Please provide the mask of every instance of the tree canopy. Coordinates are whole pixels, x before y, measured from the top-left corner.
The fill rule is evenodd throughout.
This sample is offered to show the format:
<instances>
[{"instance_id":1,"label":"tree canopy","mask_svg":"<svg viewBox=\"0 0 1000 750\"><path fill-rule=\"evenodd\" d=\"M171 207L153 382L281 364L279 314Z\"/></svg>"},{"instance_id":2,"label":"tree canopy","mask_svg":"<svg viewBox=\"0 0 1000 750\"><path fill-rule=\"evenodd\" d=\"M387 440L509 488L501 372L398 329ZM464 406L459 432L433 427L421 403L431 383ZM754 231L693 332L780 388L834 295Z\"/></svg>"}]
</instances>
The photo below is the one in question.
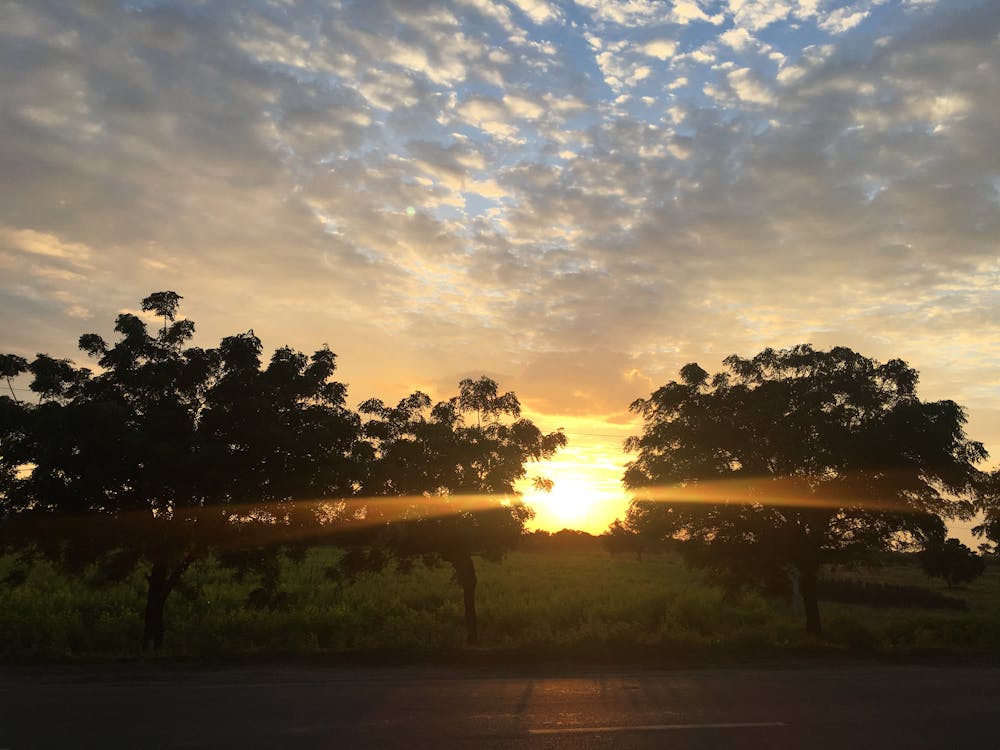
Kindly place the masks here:
<instances>
[{"instance_id":1,"label":"tree canopy","mask_svg":"<svg viewBox=\"0 0 1000 750\"><path fill-rule=\"evenodd\" d=\"M668 383L630 407L644 419L642 433L628 440L625 448L638 454L627 466L623 481L633 496L628 522L639 533L654 527L659 536L676 539L692 560L728 577L759 581L790 574L801 592L809 631L822 632L815 586L820 565L859 558L871 551L944 539L944 518L969 518L983 495L986 477L975 465L987 457L983 445L965 437L965 411L953 401L922 402L916 394L917 372L898 358L880 363L841 346L824 352L802 344L791 349L767 349L748 359L734 355L724 360L726 371L711 375L693 362L680 370L681 380Z\"/></svg>"},{"instance_id":2,"label":"tree canopy","mask_svg":"<svg viewBox=\"0 0 1000 750\"><path fill-rule=\"evenodd\" d=\"M514 485L526 476L526 462L550 457L567 441L561 432L545 434L521 415L518 399L488 378L462 380L457 396L434 405L418 391L391 408L372 398L356 412L346 407L346 386L333 379L337 358L326 345L310 356L282 346L264 363L261 342L252 330L223 338L215 349L190 346L195 323L179 316L181 295L163 290L141 300L141 310L162 319L152 334L143 318L127 312L116 317L114 343L93 332L79 337L79 348L96 360L97 372L41 353L31 361L12 355L0 355L0 376L10 379L29 373L38 404L0 395L0 544L49 556L74 572L94 562L109 574L125 576L139 566L149 572L142 644L158 648L164 640L164 604L191 564L211 553L224 563L260 573L265 584L252 595L258 604L280 600L277 552L303 550L307 544L335 542L348 547L344 566L394 559L405 566L417 559L451 564L464 590L469 641L476 641L474 555L499 559L520 537L531 511L520 502Z\"/></svg>"},{"instance_id":3,"label":"tree canopy","mask_svg":"<svg viewBox=\"0 0 1000 750\"><path fill-rule=\"evenodd\" d=\"M952 588L975 579L984 573L986 565L982 557L978 555L956 538L951 538L939 542L933 543L920 553L920 564L927 575L944 579Z\"/></svg>"},{"instance_id":4,"label":"tree canopy","mask_svg":"<svg viewBox=\"0 0 1000 750\"><path fill-rule=\"evenodd\" d=\"M158 647L163 642L165 601L191 563L213 550L236 555L275 538L286 541L316 519L316 498L341 498L358 490L363 451L358 417L345 407L345 386L332 380L336 358L326 346L309 357L288 348L278 348L265 368L260 365L261 342L252 332L226 337L214 350L185 346L194 333L194 322L176 318L181 297L173 292L158 292L141 301L142 309L163 317L163 326L152 336L142 318L128 313L117 316L113 345L94 332L80 336L79 347L98 361L99 373L41 354L28 364L4 357L4 372L29 370L40 404L26 404L4 397L0 404L0 495L5 543L27 545L77 568L84 562L97 562L124 575L141 562L149 566L143 645Z\"/></svg>"},{"instance_id":5,"label":"tree canopy","mask_svg":"<svg viewBox=\"0 0 1000 750\"><path fill-rule=\"evenodd\" d=\"M514 484L526 476L526 462L549 458L567 442L562 431L543 434L531 421L520 417L520 405L514 393L500 393L496 382L484 376L477 380L462 379L457 396L433 405L427 395L417 391L390 408L375 398L362 404L359 410L369 417L364 430L375 446L376 457L364 491L369 496L388 496L384 501L368 503L369 512L392 522L378 542L399 560L419 558L431 563L441 561L451 565L463 590L468 642L477 641L475 602L476 574L472 556L498 559L519 540L532 511L520 502Z\"/></svg>"}]
</instances>

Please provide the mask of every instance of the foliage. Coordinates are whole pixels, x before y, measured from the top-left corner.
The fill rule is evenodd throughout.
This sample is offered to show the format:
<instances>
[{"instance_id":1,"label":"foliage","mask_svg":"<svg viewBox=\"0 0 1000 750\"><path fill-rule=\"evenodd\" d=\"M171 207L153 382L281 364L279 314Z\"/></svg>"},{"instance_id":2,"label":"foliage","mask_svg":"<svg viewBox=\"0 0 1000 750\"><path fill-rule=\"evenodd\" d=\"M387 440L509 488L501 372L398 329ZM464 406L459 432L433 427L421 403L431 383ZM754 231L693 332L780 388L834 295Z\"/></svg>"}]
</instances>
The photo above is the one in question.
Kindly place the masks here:
<instances>
[{"instance_id":1,"label":"foliage","mask_svg":"<svg viewBox=\"0 0 1000 750\"><path fill-rule=\"evenodd\" d=\"M992 553L996 553L1000 548L1000 469L995 469L986 479L984 483L985 488L977 508L983 513L983 522L972 529L973 534L989 541L984 542L985 549Z\"/></svg>"},{"instance_id":2,"label":"foliage","mask_svg":"<svg viewBox=\"0 0 1000 750\"><path fill-rule=\"evenodd\" d=\"M943 537L943 517L969 517L982 494L986 476L974 466L988 455L981 444L965 438L965 411L952 401L922 402L916 395L917 372L897 358L882 364L840 346L825 352L802 345L783 350L768 349L749 359L733 355L724 361L727 370L712 376L694 363L681 368L681 382L673 381L631 406L644 420L642 435L628 439L626 448L639 454L627 467L623 481L634 497L627 522L633 530L681 540L690 561L711 568L727 583L752 581L774 584L786 578L800 590L809 631L821 632L816 588L818 569L824 564L862 558L873 551L923 543Z\"/></svg>"},{"instance_id":3,"label":"foliage","mask_svg":"<svg viewBox=\"0 0 1000 750\"><path fill-rule=\"evenodd\" d=\"M418 558L428 563L444 562L452 566L464 593L468 641L475 642L478 634L474 594L477 581L472 556L496 560L517 543L532 512L519 501L513 485L526 475L525 463L551 457L567 441L561 432L543 434L531 421L520 417L520 405L514 393L500 393L496 382L484 376L478 380L462 379L457 396L433 405L426 395L417 391L391 408L374 398L361 405L360 411L369 417L363 429L375 446L375 459L364 489L368 496L387 496L385 500L368 503L369 518L382 520L386 530L368 548L368 560L384 561L383 550L405 565ZM348 564L358 565L358 553L348 558Z\"/></svg>"},{"instance_id":4,"label":"foliage","mask_svg":"<svg viewBox=\"0 0 1000 750\"><path fill-rule=\"evenodd\" d=\"M970 582L983 574L985 570L985 560L955 538L950 538L945 541L929 545L920 555L921 567L929 576L943 578L950 588Z\"/></svg>"},{"instance_id":5,"label":"foliage","mask_svg":"<svg viewBox=\"0 0 1000 750\"><path fill-rule=\"evenodd\" d=\"M873 607L944 609L963 610L967 609L967 602L918 585L906 585L836 577L820 579L818 589L820 600L860 604Z\"/></svg>"},{"instance_id":6,"label":"foliage","mask_svg":"<svg viewBox=\"0 0 1000 750\"><path fill-rule=\"evenodd\" d=\"M519 549L527 551L538 552L565 553L574 552L582 553L598 551L601 547L601 538L584 531L565 528L555 532L536 530L524 534L519 543Z\"/></svg>"},{"instance_id":7,"label":"foliage","mask_svg":"<svg viewBox=\"0 0 1000 750\"><path fill-rule=\"evenodd\" d=\"M152 336L141 317L123 312L114 322L118 340L110 345L94 332L80 336L80 348L98 361L99 373L41 354L24 366L34 376L29 387L42 397L39 405L0 401L0 489L4 544L31 548L75 571L94 561L109 575L128 576L139 562L148 566L143 644L160 647L164 631L164 603L192 563L214 550L245 550L283 538L317 515L313 498L339 498L356 487L355 457L359 452L359 420L344 407L344 386L331 380L335 355L325 347L309 358L286 347L276 351L267 367L261 370L261 342L252 332L226 337L215 350L184 346L194 334L194 322L176 318L181 297L173 292L157 292L142 300L142 309L163 317L162 329Z\"/></svg>"},{"instance_id":8,"label":"foliage","mask_svg":"<svg viewBox=\"0 0 1000 750\"><path fill-rule=\"evenodd\" d=\"M622 523L620 519L615 519L600 537L602 544L610 554L615 555L622 553L632 553L641 561L643 549L642 538L636 530ZM640 524L635 525L641 528Z\"/></svg>"}]
</instances>

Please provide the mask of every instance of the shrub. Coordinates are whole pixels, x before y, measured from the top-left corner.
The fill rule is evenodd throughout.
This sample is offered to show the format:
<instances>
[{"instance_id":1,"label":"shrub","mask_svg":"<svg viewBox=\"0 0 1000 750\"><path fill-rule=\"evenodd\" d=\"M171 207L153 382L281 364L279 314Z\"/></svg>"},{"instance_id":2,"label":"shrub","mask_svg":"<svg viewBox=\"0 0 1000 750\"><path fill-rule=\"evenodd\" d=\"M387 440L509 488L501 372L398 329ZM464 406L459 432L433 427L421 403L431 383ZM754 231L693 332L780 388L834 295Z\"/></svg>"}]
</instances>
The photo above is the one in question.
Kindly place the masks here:
<instances>
[{"instance_id":1,"label":"shrub","mask_svg":"<svg viewBox=\"0 0 1000 750\"><path fill-rule=\"evenodd\" d=\"M982 575L985 570L985 560L955 538L949 538L946 542L928 547L924 552L920 553L920 560L922 568L928 576L943 578L951 589L962 583L968 583Z\"/></svg>"}]
</instances>

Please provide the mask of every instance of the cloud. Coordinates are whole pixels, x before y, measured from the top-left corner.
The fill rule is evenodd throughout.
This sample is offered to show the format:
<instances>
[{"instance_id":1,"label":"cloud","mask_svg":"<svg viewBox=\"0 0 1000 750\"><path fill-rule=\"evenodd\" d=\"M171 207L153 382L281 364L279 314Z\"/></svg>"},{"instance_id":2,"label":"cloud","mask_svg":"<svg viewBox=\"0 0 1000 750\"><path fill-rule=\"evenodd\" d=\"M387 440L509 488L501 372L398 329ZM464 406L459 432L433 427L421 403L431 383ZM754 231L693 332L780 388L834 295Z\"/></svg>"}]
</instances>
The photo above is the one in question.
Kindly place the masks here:
<instances>
[{"instance_id":1,"label":"cloud","mask_svg":"<svg viewBox=\"0 0 1000 750\"><path fill-rule=\"evenodd\" d=\"M870 3L841 5L842 14L811 2L602 2L524 7L473 0L435 3L376 0L339 6L306 0L294 7L251 1L236 7L166 1L139 9L105 3L7 3L0 8L0 168L0 304L4 350L72 352L82 313L106 328L116 312L155 289L176 288L205 340L253 327L271 343L313 348L327 339L339 354L353 394L386 396L471 368L502 374L537 409L607 416L693 360L715 370L724 355L815 338L907 358L943 377L941 362L960 362L961 382L942 385L943 395L981 405L996 401L999 340L982 322L1000 316L996 288L998 136L998 18L988 7L929 6L918 12L878 14L896 25L876 30ZM827 42L802 49L802 38Z\"/></svg>"},{"instance_id":2,"label":"cloud","mask_svg":"<svg viewBox=\"0 0 1000 750\"><path fill-rule=\"evenodd\" d=\"M649 393L654 387L652 380L642 374L633 358L627 353L604 349L584 349L571 351L558 351L542 353L526 365L516 378L532 396L525 404L535 411L547 414L580 415L617 415L623 411L623 406Z\"/></svg>"},{"instance_id":3,"label":"cloud","mask_svg":"<svg viewBox=\"0 0 1000 750\"><path fill-rule=\"evenodd\" d=\"M576 4L588 9L593 17L597 20L628 26L640 25L666 19L669 15L669 5L651 0L575 0Z\"/></svg>"},{"instance_id":4,"label":"cloud","mask_svg":"<svg viewBox=\"0 0 1000 750\"><path fill-rule=\"evenodd\" d=\"M754 31L763 29L775 22L786 19L794 9L793 0L728 0L729 10L736 25Z\"/></svg>"},{"instance_id":5,"label":"cloud","mask_svg":"<svg viewBox=\"0 0 1000 750\"><path fill-rule=\"evenodd\" d=\"M473 8L484 16L495 21L508 33L513 33L519 30L512 18L511 12L508 6L493 0L457 0L458 9L469 8Z\"/></svg>"},{"instance_id":6,"label":"cloud","mask_svg":"<svg viewBox=\"0 0 1000 750\"><path fill-rule=\"evenodd\" d=\"M543 24L558 20L560 18L560 14L556 7L546 0L509 0L513 6L517 8L531 19L534 24Z\"/></svg>"},{"instance_id":7,"label":"cloud","mask_svg":"<svg viewBox=\"0 0 1000 750\"><path fill-rule=\"evenodd\" d=\"M845 8L841 8L824 15L818 23L819 27L834 34L840 34L854 28L858 25L869 15L869 11L865 10L859 10L849 7Z\"/></svg>"},{"instance_id":8,"label":"cloud","mask_svg":"<svg viewBox=\"0 0 1000 750\"><path fill-rule=\"evenodd\" d=\"M739 52L749 48L757 41L743 28L733 28L719 35L719 40Z\"/></svg>"},{"instance_id":9,"label":"cloud","mask_svg":"<svg viewBox=\"0 0 1000 750\"><path fill-rule=\"evenodd\" d=\"M693 60L703 65L708 65L715 62L716 58L714 52L714 48L711 44L693 51L687 54Z\"/></svg>"},{"instance_id":10,"label":"cloud","mask_svg":"<svg viewBox=\"0 0 1000 750\"><path fill-rule=\"evenodd\" d=\"M703 9L700 3L696 0L674 0L673 9L671 16L671 20L675 23L686 25L696 21L701 21L717 25L722 23L724 19L724 14L718 13L710 16Z\"/></svg>"},{"instance_id":11,"label":"cloud","mask_svg":"<svg viewBox=\"0 0 1000 750\"><path fill-rule=\"evenodd\" d=\"M643 53L661 60L667 60L675 55L678 45L675 40L665 39L657 39L642 44L639 48Z\"/></svg>"},{"instance_id":12,"label":"cloud","mask_svg":"<svg viewBox=\"0 0 1000 750\"><path fill-rule=\"evenodd\" d=\"M587 8L595 20L627 27L642 27L658 25L668 22L681 25L686 25L696 22L706 22L712 24L721 24L725 18L722 13L710 15L704 11L702 0L674 0L670 2L662 2L658 0L575 0L577 5Z\"/></svg>"},{"instance_id":13,"label":"cloud","mask_svg":"<svg viewBox=\"0 0 1000 750\"><path fill-rule=\"evenodd\" d=\"M518 137L519 129L513 121L517 115L509 109L505 101L485 96L472 96L460 104L457 111L466 122L495 137L505 140L514 140Z\"/></svg>"},{"instance_id":14,"label":"cloud","mask_svg":"<svg viewBox=\"0 0 1000 750\"><path fill-rule=\"evenodd\" d=\"M741 101L761 105L773 104L776 100L773 94L749 68L742 68L729 72L727 81Z\"/></svg>"},{"instance_id":15,"label":"cloud","mask_svg":"<svg viewBox=\"0 0 1000 750\"><path fill-rule=\"evenodd\" d=\"M508 111L516 117L528 119L532 120L540 118L546 111L542 105L535 101L525 97L511 94L504 96L503 102Z\"/></svg>"},{"instance_id":16,"label":"cloud","mask_svg":"<svg viewBox=\"0 0 1000 750\"><path fill-rule=\"evenodd\" d=\"M643 46L636 48L626 42L604 43L597 47L592 40L591 46L599 50L595 56L595 60L604 77L605 83L615 91L621 93L647 79L654 73L653 68L647 64L646 56L670 55L673 51L668 41L655 41Z\"/></svg>"},{"instance_id":17,"label":"cloud","mask_svg":"<svg viewBox=\"0 0 1000 750\"><path fill-rule=\"evenodd\" d=\"M64 261L73 266L84 268L89 267L89 262L94 250L84 244L76 242L67 242L52 234L29 229L16 229L0 226L0 249L22 253L31 256L39 256Z\"/></svg>"}]
</instances>

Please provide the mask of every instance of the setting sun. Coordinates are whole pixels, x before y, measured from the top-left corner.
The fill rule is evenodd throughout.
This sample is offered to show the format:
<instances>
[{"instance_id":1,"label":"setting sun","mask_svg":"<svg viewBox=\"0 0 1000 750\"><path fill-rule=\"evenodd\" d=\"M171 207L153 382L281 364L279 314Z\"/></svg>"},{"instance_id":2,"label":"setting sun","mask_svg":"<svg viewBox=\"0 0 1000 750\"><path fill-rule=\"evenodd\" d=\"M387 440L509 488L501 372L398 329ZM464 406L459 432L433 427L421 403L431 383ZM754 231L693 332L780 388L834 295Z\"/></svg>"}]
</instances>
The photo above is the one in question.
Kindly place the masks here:
<instances>
[{"instance_id":1,"label":"setting sun","mask_svg":"<svg viewBox=\"0 0 1000 750\"><path fill-rule=\"evenodd\" d=\"M522 490L524 502L535 511L535 516L529 524L530 528L555 532L567 527L596 534L602 533L615 518L623 517L627 506L627 500L620 482L622 471L622 459L611 454L603 444L588 444L578 439L564 450L565 458L539 464L531 476L542 476L553 481L552 491L546 492L526 485Z\"/></svg>"},{"instance_id":2,"label":"setting sun","mask_svg":"<svg viewBox=\"0 0 1000 750\"><path fill-rule=\"evenodd\" d=\"M553 532L568 528L600 534L617 518L623 518L629 503L621 481L628 456L620 450L625 438L639 429L632 421L613 422L588 417L564 415L556 419L528 407L524 413L545 430L562 429L569 442L553 459L531 464L526 477L518 487L524 502L535 511L535 516L528 524L529 528ZM539 477L553 481L552 491L547 492L533 488L532 481Z\"/></svg>"},{"instance_id":3,"label":"setting sun","mask_svg":"<svg viewBox=\"0 0 1000 750\"><path fill-rule=\"evenodd\" d=\"M560 527L577 525L587 521L592 509L601 500L601 492L580 478L565 478L557 481L550 492L535 490L525 494L524 499L536 512L536 521L543 519L550 519Z\"/></svg>"}]
</instances>

